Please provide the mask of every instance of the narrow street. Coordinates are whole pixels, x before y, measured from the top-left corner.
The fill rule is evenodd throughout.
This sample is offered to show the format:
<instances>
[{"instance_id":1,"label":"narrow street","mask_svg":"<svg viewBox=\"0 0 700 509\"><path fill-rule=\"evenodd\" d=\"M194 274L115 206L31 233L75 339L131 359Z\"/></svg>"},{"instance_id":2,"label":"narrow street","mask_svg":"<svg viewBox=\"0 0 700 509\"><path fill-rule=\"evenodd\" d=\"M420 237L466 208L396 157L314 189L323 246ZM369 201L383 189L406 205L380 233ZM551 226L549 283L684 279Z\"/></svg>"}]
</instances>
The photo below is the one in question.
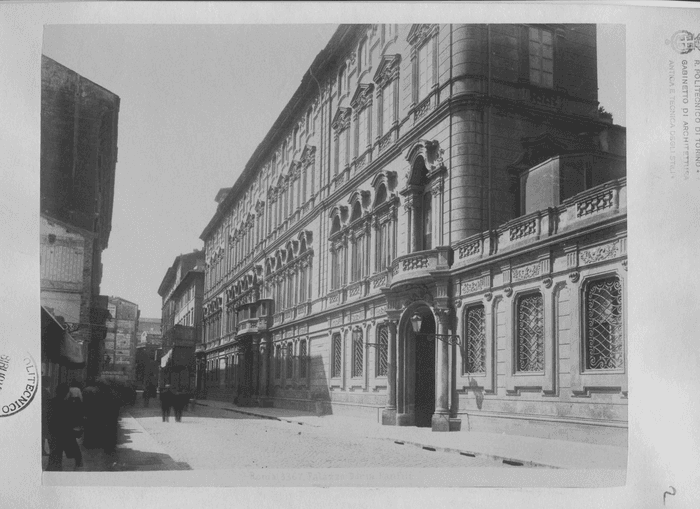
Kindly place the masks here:
<instances>
[{"instance_id":1,"label":"narrow street","mask_svg":"<svg viewBox=\"0 0 700 509\"><path fill-rule=\"evenodd\" d=\"M244 468L342 468L367 467L505 467L502 462L484 458L467 457L459 454L427 450L407 445L402 445L386 439L364 437L357 429L348 428L341 435L338 429L306 425L254 417L213 407L197 405L193 412L186 412L181 423L176 423L172 415L169 422L162 422L159 408L155 405L145 408L138 404L127 411L153 440L179 465L187 465L194 470L210 470Z\"/></svg>"}]
</instances>

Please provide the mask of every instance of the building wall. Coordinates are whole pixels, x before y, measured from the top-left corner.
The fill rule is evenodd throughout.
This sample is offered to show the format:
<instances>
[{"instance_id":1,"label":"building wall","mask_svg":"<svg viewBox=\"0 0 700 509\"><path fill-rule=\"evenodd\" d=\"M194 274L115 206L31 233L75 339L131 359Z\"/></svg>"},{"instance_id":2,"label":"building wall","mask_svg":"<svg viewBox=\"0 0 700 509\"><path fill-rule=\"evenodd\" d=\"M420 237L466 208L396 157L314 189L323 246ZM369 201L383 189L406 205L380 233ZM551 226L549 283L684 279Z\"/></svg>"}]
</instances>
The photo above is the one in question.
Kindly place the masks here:
<instances>
[{"instance_id":1,"label":"building wall","mask_svg":"<svg viewBox=\"0 0 700 509\"><path fill-rule=\"evenodd\" d=\"M103 366L103 376L110 378L118 378L131 381L136 379L136 356L137 336L139 325L139 314L138 305L117 297L109 297L109 309L113 318L107 320L107 330L104 353L109 356L111 362Z\"/></svg>"},{"instance_id":2,"label":"building wall","mask_svg":"<svg viewBox=\"0 0 700 509\"><path fill-rule=\"evenodd\" d=\"M540 244L554 234L554 219L536 219L537 228L550 228L509 249L510 240L500 240L507 247L493 259L494 266L472 258L474 248L486 258L499 252L499 239L529 234L531 225L510 226L518 214L511 167L519 159L538 158L521 140L554 137L567 151L577 147L598 148L596 136L584 139L578 135L588 129L596 133L606 131L598 117L594 25L549 26L554 41L553 87L535 87L530 83L529 48L530 27L516 25L395 26L396 35L382 37L389 27L362 26L341 42L335 62L317 77L321 94L309 92L297 112L247 179L238 182L201 236L205 243L204 337L208 397L233 399L250 390L246 377L277 406L314 409L316 399L334 413L346 413L382 419L389 382L386 374L377 374L379 328L387 319L397 322L398 365L408 373L416 368L407 311L421 307L450 310L449 329L453 334L464 327L459 302L473 297L461 280L478 267L496 325L490 328L490 380L473 382L461 373L460 350L450 349L450 412L453 418L462 418L463 430L498 426L518 433L553 434L547 425L567 423L572 439L620 441L626 427L626 376L606 381L609 387L573 395L565 372L571 347L566 341L570 319L564 310L582 306L570 286L561 287L568 276L560 265L569 258L558 252L604 218L588 218L546 246L557 251L548 261L549 312L557 305L557 348L549 330L547 376L537 380L548 388L526 383L525 391L518 388L523 378L508 375L505 355L513 347L513 331L502 328L514 318L503 308L519 290L504 279L517 267L545 255ZM395 256L387 270L375 270L377 222L386 216L393 226ZM424 44L434 45L433 80L429 80L429 94L417 98L415 62ZM432 249L422 253L417 219L425 191L432 194ZM396 122L386 132L377 131L387 81L398 94ZM370 145L355 145L364 104L372 103ZM364 265L370 268L355 282L352 281L352 250L366 238ZM274 309L256 322L240 311L260 299L274 299ZM349 162L344 168L337 163L346 121L351 133ZM342 347L339 372L335 377L333 339L337 333ZM621 248L607 269L620 273L625 254ZM407 383L399 396L410 407L415 387ZM599 240L618 238L625 229L606 229ZM555 220L564 222L578 205L565 206ZM343 284L333 286L333 271L344 270ZM268 371L268 380L247 366L251 362ZM388 193L383 206L376 203L382 185ZM303 278L307 277L306 301L299 298ZM367 38L369 63L358 47ZM361 334L363 346L353 349L353 337ZM252 350L239 349L252 336ZM345 65L347 81L338 86ZM290 284L296 293L285 298ZM360 218L352 216L358 202ZM311 124L305 114L312 107Z\"/></svg>"}]
</instances>

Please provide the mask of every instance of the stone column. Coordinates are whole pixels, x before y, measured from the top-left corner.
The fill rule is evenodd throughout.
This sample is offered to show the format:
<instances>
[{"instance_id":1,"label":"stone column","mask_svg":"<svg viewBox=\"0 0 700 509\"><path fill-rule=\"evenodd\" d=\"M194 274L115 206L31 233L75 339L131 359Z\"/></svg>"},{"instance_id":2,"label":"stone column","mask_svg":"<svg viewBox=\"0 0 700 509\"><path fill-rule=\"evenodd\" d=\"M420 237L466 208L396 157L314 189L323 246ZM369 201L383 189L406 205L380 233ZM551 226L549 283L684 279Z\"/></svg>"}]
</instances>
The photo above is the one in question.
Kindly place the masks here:
<instances>
[{"instance_id":1,"label":"stone column","mask_svg":"<svg viewBox=\"0 0 700 509\"><path fill-rule=\"evenodd\" d=\"M269 377L270 347L269 338L264 338L259 347L260 357L260 385L259 398L258 398L260 406L269 406L267 399L269 395Z\"/></svg>"},{"instance_id":2,"label":"stone column","mask_svg":"<svg viewBox=\"0 0 700 509\"><path fill-rule=\"evenodd\" d=\"M449 431L449 345L447 341L438 340L437 361L436 407L435 412L432 418L432 431ZM449 309L443 308L436 308L435 312L438 318L437 329L437 334L442 335L447 334L447 328L449 316Z\"/></svg>"},{"instance_id":3,"label":"stone column","mask_svg":"<svg viewBox=\"0 0 700 509\"><path fill-rule=\"evenodd\" d=\"M387 322L388 329L387 376L387 404L382 413L382 425L395 425L397 408L396 401L396 385L397 381L396 358L396 337L398 320L389 319Z\"/></svg>"},{"instance_id":4,"label":"stone column","mask_svg":"<svg viewBox=\"0 0 700 509\"><path fill-rule=\"evenodd\" d=\"M257 396L260 394L259 389L260 386L259 381L259 371L260 355L259 351L260 345L259 337L252 340L251 357L251 368L252 370L250 379L251 383L250 393L253 401L257 402Z\"/></svg>"}]
</instances>

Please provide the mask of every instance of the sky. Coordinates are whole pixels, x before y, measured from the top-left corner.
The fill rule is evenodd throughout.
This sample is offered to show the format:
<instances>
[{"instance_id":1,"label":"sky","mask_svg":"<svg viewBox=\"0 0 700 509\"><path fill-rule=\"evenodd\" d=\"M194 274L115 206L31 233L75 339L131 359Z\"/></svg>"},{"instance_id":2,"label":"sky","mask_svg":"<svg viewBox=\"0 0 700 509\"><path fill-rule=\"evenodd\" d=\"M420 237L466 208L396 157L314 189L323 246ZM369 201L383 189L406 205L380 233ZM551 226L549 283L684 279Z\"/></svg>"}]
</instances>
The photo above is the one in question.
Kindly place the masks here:
<instances>
[{"instance_id":1,"label":"sky","mask_svg":"<svg viewBox=\"0 0 700 509\"><path fill-rule=\"evenodd\" d=\"M298 86L306 70L334 33L336 25L46 25L42 53L121 97L113 217L108 249L103 252L102 294L122 297L138 304L143 317L160 318L162 302L156 291L176 256L203 248L199 236L216 210L215 195L220 188L231 186ZM598 62L599 100L617 124L626 125L625 104L624 26L598 25Z\"/></svg>"}]
</instances>

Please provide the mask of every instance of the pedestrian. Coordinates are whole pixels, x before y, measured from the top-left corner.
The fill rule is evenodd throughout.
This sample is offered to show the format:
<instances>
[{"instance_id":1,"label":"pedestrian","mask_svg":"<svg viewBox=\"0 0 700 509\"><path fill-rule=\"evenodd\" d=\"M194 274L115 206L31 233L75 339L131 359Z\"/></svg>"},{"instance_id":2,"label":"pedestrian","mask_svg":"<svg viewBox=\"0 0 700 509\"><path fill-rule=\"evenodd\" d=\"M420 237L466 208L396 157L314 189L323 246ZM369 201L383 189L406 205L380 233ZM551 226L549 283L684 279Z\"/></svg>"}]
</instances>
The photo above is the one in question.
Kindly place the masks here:
<instances>
[{"instance_id":1,"label":"pedestrian","mask_svg":"<svg viewBox=\"0 0 700 509\"><path fill-rule=\"evenodd\" d=\"M153 383L149 380L144 387L143 397L144 401L144 407L147 408L149 407L150 398L153 396L154 388Z\"/></svg>"},{"instance_id":2,"label":"pedestrian","mask_svg":"<svg viewBox=\"0 0 700 509\"><path fill-rule=\"evenodd\" d=\"M82 431L84 419L83 396L81 388L81 383L74 379L70 384L69 390L65 397L65 400L70 408L69 412L73 419L73 427L76 432Z\"/></svg>"},{"instance_id":3,"label":"pedestrian","mask_svg":"<svg viewBox=\"0 0 700 509\"><path fill-rule=\"evenodd\" d=\"M73 426L75 419L71 412L75 409L66 402L66 397L69 391L67 384L62 383L57 386L55 396L50 402L48 423L50 452L47 469L49 471L61 471L64 451L67 457L75 459L75 463L74 467L76 470L82 467L83 463L81 450L77 442Z\"/></svg>"},{"instance_id":4,"label":"pedestrian","mask_svg":"<svg viewBox=\"0 0 700 509\"><path fill-rule=\"evenodd\" d=\"M100 447L104 436L104 432L102 424L103 422L101 399L104 395L94 379L88 379L85 387L82 392L83 398L84 418L83 447L90 448Z\"/></svg>"},{"instance_id":5,"label":"pedestrian","mask_svg":"<svg viewBox=\"0 0 700 509\"><path fill-rule=\"evenodd\" d=\"M161 407L162 413L162 422L169 422L170 409L172 405L173 399L173 394L171 390L169 383L164 389L161 389L160 398Z\"/></svg>"}]
</instances>

